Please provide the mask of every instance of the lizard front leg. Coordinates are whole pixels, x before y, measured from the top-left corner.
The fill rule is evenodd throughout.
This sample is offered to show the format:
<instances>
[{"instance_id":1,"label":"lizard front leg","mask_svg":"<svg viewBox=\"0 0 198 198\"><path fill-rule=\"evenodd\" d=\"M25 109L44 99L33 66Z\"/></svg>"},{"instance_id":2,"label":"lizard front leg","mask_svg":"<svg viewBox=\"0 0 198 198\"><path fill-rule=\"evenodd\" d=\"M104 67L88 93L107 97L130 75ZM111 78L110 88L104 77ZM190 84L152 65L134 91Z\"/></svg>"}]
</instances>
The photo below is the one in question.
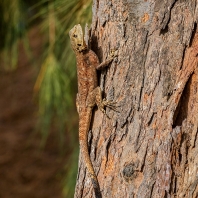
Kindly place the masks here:
<instances>
[{"instance_id":1,"label":"lizard front leg","mask_svg":"<svg viewBox=\"0 0 198 198\"><path fill-rule=\"evenodd\" d=\"M109 65L109 62L110 64L117 55L118 57L118 51L116 50L111 50L110 54L107 59L108 60L106 60L100 64L95 68L98 70L103 69L105 67Z\"/></svg>"}]
</instances>

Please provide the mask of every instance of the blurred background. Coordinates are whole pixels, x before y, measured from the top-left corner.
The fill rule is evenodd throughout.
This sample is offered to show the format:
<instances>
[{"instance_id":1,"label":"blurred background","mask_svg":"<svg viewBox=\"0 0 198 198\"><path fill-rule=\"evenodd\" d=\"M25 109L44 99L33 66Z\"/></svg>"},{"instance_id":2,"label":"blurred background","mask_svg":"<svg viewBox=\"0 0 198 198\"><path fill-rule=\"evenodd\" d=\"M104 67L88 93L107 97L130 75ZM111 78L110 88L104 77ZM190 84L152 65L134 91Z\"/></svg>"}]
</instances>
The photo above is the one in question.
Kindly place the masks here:
<instances>
[{"instance_id":1,"label":"blurred background","mask_svg":"<svg viewBox=\"0 0 198 198\"><path fill-rule=\"evenodd\" d=\"M31 0L27 1L23 0L1 0L0 5L0 103L0 198L68 198L73 197L77 173L79 145L78 144L78 117L75 106L75 98L77 91L76 69L74 54L70 46L68 32L74 25L80 23L83 27L86 23L91 24L91 0Z\"/></svg>"}]
</instances>

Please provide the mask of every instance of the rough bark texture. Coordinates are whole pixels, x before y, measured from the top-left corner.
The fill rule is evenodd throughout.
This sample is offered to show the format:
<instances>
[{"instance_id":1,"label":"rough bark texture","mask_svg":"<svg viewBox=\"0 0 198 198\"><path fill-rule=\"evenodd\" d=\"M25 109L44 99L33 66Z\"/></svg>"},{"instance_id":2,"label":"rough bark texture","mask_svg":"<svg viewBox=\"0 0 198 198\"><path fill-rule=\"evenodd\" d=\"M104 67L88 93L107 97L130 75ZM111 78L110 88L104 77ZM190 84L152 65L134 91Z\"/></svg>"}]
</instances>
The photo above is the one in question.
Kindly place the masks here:
<instances>
[{"instance_id":1,"label":"rough bark texture","mask_svg":"<svg viewBox=\"0 0 198 198\"><path fill-rule=\"evenodd\" d=\"M164 197L198 197L198 141L197 137L198 119L198 71L197 67L198 41L197 23L198 19L198 0L192 0L94 0L93 5L92 40L92 49L98 54L101 61L107 58L110 49L115 48L119 50L118 59L111 64L109 69L102 71L100 75L100 85L103 90L107 99L117 101L119 106L117 112L107 108L107 115L112 119L109 119L96 109L93 119L92 130L90 137L90 154L99 182L103 198ZM93 189L80 156L79 161L79 172L77 180L75 197L84 197L89 198L94 197Z\"/></svg>"}]
</instances>

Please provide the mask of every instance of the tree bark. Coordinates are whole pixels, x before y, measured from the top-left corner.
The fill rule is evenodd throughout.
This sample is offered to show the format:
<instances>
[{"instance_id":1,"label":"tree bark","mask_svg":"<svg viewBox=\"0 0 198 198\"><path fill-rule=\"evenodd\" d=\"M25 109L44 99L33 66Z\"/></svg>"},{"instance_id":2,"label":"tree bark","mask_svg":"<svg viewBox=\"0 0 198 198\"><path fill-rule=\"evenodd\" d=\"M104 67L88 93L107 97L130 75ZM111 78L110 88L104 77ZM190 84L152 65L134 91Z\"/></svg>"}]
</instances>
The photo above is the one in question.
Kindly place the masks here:
<instances>
[{"instance_id":1,"label":"tree bark","mask_svg":"<svg viewBox=\"0 0 198 198\"><path fill-rule=\"evenodd\" d=\"M90 136L90 155L100 186L102 197L106 198L159 197L184 197L191 198L198 197L198 141L197 137L198 119L198 72L197 68L198 42L197 22L198 18L198 0L192 0L118 0L94 0L93 5L92 38L92 48L99 56L100 61L107 59L110 49L118 49L118 58L106 69L100 72L100 85L104 92L104 97L117 102L117 111L107 108L108 117L104 115L96 108L94 113ZM93 188L80 155L79 160L79 170L76 187L75 197L94 197Z\"/></svg>"}]
</instances>

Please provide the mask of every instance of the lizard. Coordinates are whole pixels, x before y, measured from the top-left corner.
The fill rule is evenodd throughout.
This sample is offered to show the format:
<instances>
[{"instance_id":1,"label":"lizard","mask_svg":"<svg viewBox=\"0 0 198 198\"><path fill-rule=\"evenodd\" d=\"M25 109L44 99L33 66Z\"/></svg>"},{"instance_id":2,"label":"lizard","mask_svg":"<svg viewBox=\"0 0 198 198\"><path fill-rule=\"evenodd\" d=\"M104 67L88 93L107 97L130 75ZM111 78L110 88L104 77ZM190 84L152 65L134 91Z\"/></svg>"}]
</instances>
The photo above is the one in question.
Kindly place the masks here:
<instances>
[{"instance_id":1,"label":"lizard","mask_svg":"<svg viewBox=\"0 0 198 198\"><path fill-rule=\"evenodd\" d=\"M88 174L91 179L95 194L95 197L98 198L102 197L101 194L99 184L89 155L88 142L88 134L92 117L92 111L94 106L97 105L100 110L105 113L104 107L106 106L113 107L113 102L102 99L102 93L101 89L98 85L97 78L97 70L105 67L111 63L115 56L117 56L116 51L113 51L108 59L100 64L98 57L95 52L90 49L89 48L85 41L83 32L82 28L80 24L73 27L69 32L70 39L71 45L76 57L77 71L78 87L78 91L76 99L76 103L77 109L79 116L79 140L80 148L83 160L88 172Z\"/></svg>"}]
</instances>

